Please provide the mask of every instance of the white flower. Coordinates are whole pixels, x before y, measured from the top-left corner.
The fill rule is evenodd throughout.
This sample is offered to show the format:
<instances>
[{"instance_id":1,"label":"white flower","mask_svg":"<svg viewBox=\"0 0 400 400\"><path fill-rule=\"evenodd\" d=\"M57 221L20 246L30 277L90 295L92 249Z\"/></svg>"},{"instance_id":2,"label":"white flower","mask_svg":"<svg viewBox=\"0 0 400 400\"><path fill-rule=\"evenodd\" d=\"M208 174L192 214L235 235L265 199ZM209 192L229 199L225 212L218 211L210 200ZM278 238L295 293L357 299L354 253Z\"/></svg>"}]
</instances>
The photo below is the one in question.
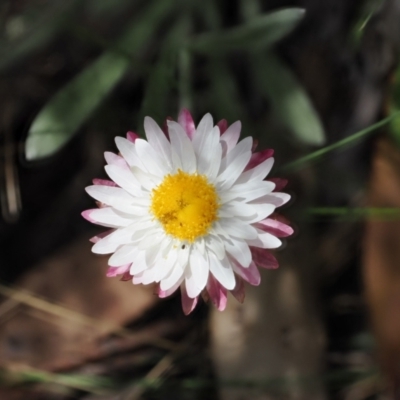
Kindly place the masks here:
<instances>
[{"instance_id":1,"label":"white flower","mask_svg":"<svg viewBox=\"0 0 400 400\"><path fill-rule=\"evenodd\" d=\"M283 180L265 180L273 165L272 149L253 154L253 141L250 136L238 142L242 123L237 122L228 127L224 120L214 126L211 114L205 115L196 129L189 111L183 109L177 122L168 121L168 132L164 133L152 118L146 117L144 124L147 141L130 132L128 138L116 137L116 143L120 154L104 153L107 164L105 169L111 180L95 180L94 185L86 188L88 194L100 203L100 208L84 211L83 216L92 222L112 229L92 239L95 243L91 251L98 254L110 254L108 277L122 274L124 280L131 279L134 284L157 283L159 296L165 298L181 286L183 310L187 314L193 310L201 293L210 298L220 311L225 308L228 290L240 300L244 299L244 280L254 285L260 284L260 274L256 266L268 268L277 268L277 262L267 249L273 249L282 245L278 237L287 236L293 232L290 227L274 218L269 218L276 208L286 203L291 198L288 194L275 191L277 186L283 186Z\"/></svg>"}]
</instances>

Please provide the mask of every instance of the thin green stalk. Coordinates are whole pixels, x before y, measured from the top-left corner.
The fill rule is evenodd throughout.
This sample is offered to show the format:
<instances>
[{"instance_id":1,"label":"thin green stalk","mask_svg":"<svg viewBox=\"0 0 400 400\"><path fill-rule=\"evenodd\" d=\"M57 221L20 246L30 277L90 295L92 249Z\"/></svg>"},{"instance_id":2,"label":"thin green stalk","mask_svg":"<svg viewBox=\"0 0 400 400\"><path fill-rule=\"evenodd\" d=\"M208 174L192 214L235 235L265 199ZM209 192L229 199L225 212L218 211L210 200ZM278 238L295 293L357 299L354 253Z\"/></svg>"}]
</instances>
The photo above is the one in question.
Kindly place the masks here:
<instances>
[{"instance_id":1,"label":"thin green stalk","mask_svg":"<svg viewBox=\"0 0 400 400\"><path fill-rule=\"evenodd\" d=\"M400 219L400 208L392 207L314 207L306 209L306 214L314 216L346 217L366 218L393 219Z\"/></svg>"},{"instance_id":2,"label":"thin green stalk","mask_svg":"<svg viewBox=\"0 0 400 400\"><path fill-rule=\"evenodd\" d=\"M341 148L345 146L348 147L352 145L355 145L358 140L370 133L387 124L391 121L396 117L400 116L400 111L399 111L392 114L378 122L350 136L345 138L325 147L300 158L283 166L280 170L290 171L311 161L315 160L324 155L334 150Z\"/></svg>"}]
</instances>

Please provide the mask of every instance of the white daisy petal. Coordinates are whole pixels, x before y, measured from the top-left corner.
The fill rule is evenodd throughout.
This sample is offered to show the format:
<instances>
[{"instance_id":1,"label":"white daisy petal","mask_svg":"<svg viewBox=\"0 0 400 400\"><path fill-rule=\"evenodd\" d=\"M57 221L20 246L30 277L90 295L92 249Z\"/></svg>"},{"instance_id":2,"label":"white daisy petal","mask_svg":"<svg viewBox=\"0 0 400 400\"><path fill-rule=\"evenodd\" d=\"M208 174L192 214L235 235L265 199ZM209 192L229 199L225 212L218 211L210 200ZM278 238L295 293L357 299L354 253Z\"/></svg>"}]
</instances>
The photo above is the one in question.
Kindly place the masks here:
<instances>
[{"instance_id":1,"label":"white daisy petal","mask_svg":"<svg viewBox=\"0 0 400 400\"><path fill-rule=\"evenodd\" d=\"M177 250L177 259L169 275L165 278L161 280L160 285L161 290L167 290L170 288L184 275L185 269L188 263L189 253L189 248L185 247L184 249L181 248Z\"/></svg>"},{"instance_id":2,"label":"white daisy petal","mask_svg":"<svg viewBox=\"0 0 400 400\"><path fill-rule=\"evenodd\" d=\"M275 206L271 204L247 204L252 207L255 212L256 213L252 216L238 216L239 219L249 224L253 224L262 220L266 218L272 214L275 210Z\"/></svg>"},{"instance_id":3,"label":"white daisy petal","mask_svg":"<svg viewBox=\"0 0 400 400\"><path fill-rule=\"evenodd\" d=\"M218 235L209 234L205 239L205 245L208 250L214 252L218 259L222 260L225 256L225 249L223 241L222 241Z\"/></svg>"},{"instance_id":4,"label":"white daisy petal","mask_svg":"<svg viewBox=\"0 0 400 400\"><path fill-rule=\"evenodd\" d=\"M248 137L244 139L227 154L221 161L221 165L219 173L222 174L228 166L232 164L232 163L236 163L238 158L239 157L244 154L250 154L250 159L251 157L251 150L253 142L252 137Z\"/></svg>"},{"instance_id":5,"label":"white daisy petal","mask_svg":"<svg viewBox=\"0 0 400 400\"><path fill-rule=\"evenodd\" d=\"M230 188L235 182L243 171L251 157L251 151L239 155L235 162L230 163L222 173L218 176L217 181L217 188L222 191Z\"/></svg>"},{"instance_id":6,"label":"white daisy petal","mask_svg":"<svg viewBox=\"0 0 400 400\"><path fill-rule=\"evenodd\" d=\"M147 172L154 175L159 176L163 176L170 171L167 166L163 165L162 158L153 148L149 143L142 139L137 139L135 142L135 148L138 155Z\"/></svg>"},{"instance_id":7,"label":"white daisy petal","mask_svg":"<svg viewBox=\"0 0 400 400\"><path fill-rule=\"evenodd\" d=\"M167 254L163 255L160 259L160 263L162 267L160 269L157 277L159 282L163 279L168 275L169 275L172 269L176 264L178 256L178 251L174 251L170 248Z\"/></svg>"},{"instance_id":8,"label":"white daisy petal","mask_svg":"<svg viewBox=\"0 0 400 400\"><path fill-rule=\"evenodd\" d=\"M143 275L144 271L140 272L134 275L132 279L133 284L137 285L138 284L142 284L143 282L142 283Z\"/></svg>"},{"instance_id":9,"label":"white daisy petal","mask_svg":"<svg viewBox=\"0 0 400 400\"><path fill-rule=\"evenodd\" d=\"M220 168L220 164L222 152L222 148L220 144L218 143L217 143L210 153L210 162L208 166L208 168L202 168L203 174L206 175L210 182L214 184L218 175L218 172ZM199 174L200 172L200 167L199 169Z\"/></svg>"},{"instance_id":10,"label":"white daisy petal","mask_svg":"<svg viewBox=\"0 0 400 400\"><path fill-rule=\"evenodd\" d=\"M228 290L232 290L235 286L235 278L232 267L227 257L221 260L220 261L214 253L210 253L208 254L210 265L210 271L219 283Z\"/></svg>"},{"instance_id":11,"label":"white daisy petal","mask_svg":"<svg viewBox=\"0 0 400 400\"><path fill-rule=\"evenodd\" d=\"M272 204L254 203L245 203L237 201L232 201L222 205L219 211L219 218L237 218L249 224L252 224L259 221L263 220L274 212L276 207Z\"/></svg>"},{"instance_id":12,"label":"white daisy petal","mask_svg":"<svg viewBox=\"0 0 400 400\"><path fill-rule=\"evenodd\" d=\"M220 199L222 204L226 203L235 199L239 199L244 202L249 202L267 195L271 193L275 186L273 182L266 181L258 182L253 181L245 184L235 185L228 190L224 192L220 193Z\"/></svg>"},{"instance_id":13,"label":"white daisy petal","mask_svg":"<svg viewBox=\"0 0 400 400\"><path fill-rule=\"evenodd\" d=\"M82 215L88 220L93 223L112 228L116 228L128 226L133 222L133 218L129 215L114 209L110 207L103 207L105 208L94 209L85 211Z\"/></svg>"},{"instance_id":14,"label":"white daisy petal","mask_svg":"<svg viewBox=\"0 0 400 400\"><path fill-rule=\"evenodd\" d=\"M201 290L197 285L196 279L195 278L190 269L186 269L185 274L185 282L186 290L188 297L193 298L197 297L200 294Z\"/></svg>"},{"instance_id":15,"label":"white daisy petal","mask_svg":"<svg viewBox=\"0 0 400 400\"><path fill-rule=\"evenodd\" d=\"M262 241L263 245L263 248L270 249L279 248L282 244L281 240L271 234L267 232L259 231L258 238Z\"/></svg>"},{"instance_id":16,"label":"white daisy petal","mask_svg":"<svg viewBox=\"0 0 400 400\"><path fill-rule=\"evenodd\" d=\"M118 149L127 163L132 167L138 167L144 170L144 166L137 154L135 144L124 138L120 137L116 137L115 140Z\"/></svg>"},{"instance_id":17,"label":"white daisy petal","mask_svg":"<svg viewBox=\"0 0 400 400\"><path fill-rule=\"evenodd\" d=\"M131 170L132 173L143 189L147 191L150 191L161 182L161 178L154 175L146 172L136 167L132 167Z\"/></svg>"},{"instance_id":18,"label":"white daisy petal","mask_svg":"<svg viewBox=\"0 0 400 400\"><path fill-rule=\"evenodd\" d=\"M222 205L219 211L219 217L228 217L230 218L235 217L251 217L256 215L257 211L255 207L251 204L244 203L240 201L231 201Z\"/></svg>"},{"instance_id":19,"label":"white daisy petal","mask_svg":"<svg viewBox=\"0 0 400 400\"><path fill-rule=\"evenodd\" d=\"M180 266L176 264L174 268L173 268L168 276L160 281L160 286L161 290L165 291L168 290L174 286L184 275L184 269Z\"/></svg>"},{"instance_id":20,"label":"white daisy petal","mask_svg":"<svg viewBox=\"0 0 400 400\"><path fill-rule=\"evenodd\" d=\"M171 161L170 148L170 144L164 133L153 119L149 117L145 117L144 126L145 131L147 139L149 143L153 148L161 156L168 167L169 170L172 166Z\"/></svg>"},{"instance_id":21,"label":"white daisy petal","mask_svg":"<svg viewBox=\"0 0 400 400\"><path fill-rule=\"evenodd\" d=\"M221 135L220 140L222 145L223 151L223 156L225 157L227 153L229 153L236 145L239 139L240 135L241 127L241 123L240 121L236 121L236 122L229 126L227 130Z\"/></svg>"},{"instance_id":22,"label":"white daisy petal","mask_svg":"<svg viewBox=\"0 0 400 400\"><path fill-rule=\"evenodd\" d=\"M196 157L193 148L192 143L186 133L183 129L181 125L173 121L168 121L168 129L170 137L171 143L172 148L174 149L174 153L173 157L177 156L180 160L180 166L177 168L180 168L186 172L191 173L196 173ZM177 165L176 160L174 165Z\"/></svg>"},{"instance_id":23,"label":"white daisy petal","mask_svg":"<svg viewBox=\"0 0 400 400\"><path fill-rule=\"evenodd\" d=\"M203 136L205 136L201 144L201 148L196 151L195 142L192 144L194 145L198 162L198 173L203 174L207 176L215 177L218 172L221 160L222 151L221 146L219 142L220 138L219 127L215 127Z\"/></svg>"},{"instance_id":24,"label":"white daisy petal","mask_svg":"<svg viewBox=\"0 0 400 400\"><path fill-rule=\"evenodd\" d=\"M135 256L137 255L138 251L137 247L135 245L129 244L125 244L127 245L124 245L115 252L110 258L108 263L111 267L115 267L127 264L135 261Z\"/></svg>"},{"instance_id":25,"label":"white daisy petal","mask_svg":"<svg viewBox=\"0 0 400 400\"><path fill-rule=\"evenodd\" d=\"M262 204L263 203L268 203L272 204L276 207L279 207L285 204L289 201L291 197L289 194L277 192L274 192L257 199L256 201Z\"/></svg>"},{"instance_id":26,"label":"white daisy petal","mask_svg":"<svg viewBox=\"0 0 400 400\"><path fill-rule=\"evenodd\" d=\"M256 228L257 232L257 238L253 239L249 239L245 241L251 246L268 249L272 249L280 247L282 243L280 239L269 233Z\"/></svg>"},{"instance_id":27,"label":"white daisy petal","mask_svg":"<svg viewBox=\"0 0 400 400\"><path fill-rule=\"evenodd\" d=\"M132 264L130 268L130 273L131 275L135 275L143 272L147 267L145 259L145 255L144 252L138 252L133 263Z\"/></svg>"},{"instance_id":28,"label":"white daisy petal","mask_svg":"<svg viewBox=\"0 0 400 400\"><path fill-rule=\"evenodd\" d=\"M257 229L252 226L238 219L236 220L224 218L220 218L219 222L223 230L228 234L239 239L244 239L248 240L257 238Z\"/></svg>"},{"instance_id":29,"label":"white daisy petal","mask_svg":"<svg viewBox=\"0 0 400 400\"><path fill-rule=\"evenodd\" d=\"M196 285L199 290L200 291L204 289L207 283L209 274L209 267L208 260L203 257L196 249L191 251L189 260L190 270ZM188 297L194 298L191 296Z\"/></svg>"},{"instance_id":30,"label":"white daisy petal","mask_svg":"<svg viewBox=\"0 0 400 400\"><path fill-rule=\"evenodd\" d=\"M224 241L225 246L226 250L234 259L238 261L239 264L246 268L249 266L252 260L252 256L248 245L245 240L240 240L233 238L229 240Z\"/></svg>"},{"instance_id":31,"label":"white daisy petal","mask_svg":"<svg viewBox=\"0 0 400 400\"><path fill-rule=\"evenodd\" d=\"M156 245L157 245L163 240L164 236L163 232L160 230L154 230L152 233L144 237L143 238L138 244L138 248L141 250L145 250Z\"/></svg>"},{"instance_id":32,"label":"white daisy petal","mask_svg":"<svg viewBox=\"0 0 400 400\"><path fill-rule=\"evenodd\" d=\"M142 192L139 181L135 177L130 170L121 168L115 165L106 165L105 169L109 177L122 188L131 195L136 197L140 196Z\"/></svg>"},{"instance_id":33,"label":"white daisy petal","mask_svg":"<svg viewBox=\"0 0 400 400\"><path fill-rule=\"evenodd\" d=\"M208 112L202 119L199 124L193 137L193 144L196 154L198 154L202 153L204 147L204 143L207 139L207 136L209 132L213 129L213 120L212 116Z\"/></svg>"},{"instance_id":34,"label":"white daisy petal","mask_svg":"<svg viewBox=\"0 0 400 400\"><path fill-rule=\"evenodd\" d=\"M115 252L120 246L125 244L130 243L133 229L131 226L126 229L119 229L95 243L92 248L92 252L96 254L109 254Z\"/></svg>"},{"instance_id":35,"label":"white daisy petal","mask_svg":"<svg viewBox=\"0 0 400 400\"><path fill-rule=\"evenodd\" d=\"M239 178L236 183L238 184L253 181L262 181L268 175L271 170L274 163L274 157L273 159L272 157L267 159L261 163L257 166L243 173Z\"/></svg>"},{"instance_id":36,"label":"white daisy petal","mask_svg":"<svg viewBox=\"0 0 400 400\"><path fill-rule=\"evenodd\" d=\"M108 165L115 165L121 167L119 168L129 169L129 167L127 163L124 158L111 152L105 152L104 155L106 161Z\"/></svg>"},{"instance_id":37,"label":"white daisy petal","mask_svg":"<svg viewBox=\"0 0 400 400\"><path fill-rule=\"evenodd\" d=\"M109 186L94 185L92 186L86 187L86 192L92 197L100 202L118 209L121 207L133 204L134 198L121 188Z\"/></svg>"},{"instance_id":38,"label":"white daisy petal","mask_svg":"<svg viewBox=\"0 0 400 400\"><path fill-rule=\"evenodd\" d=\"M121 245L121 243L113 243L108 240L105 240L108 238L103 238L105 239L102 239L92 246L92 252L96 254L107 254L114 253Z\"/></svg>"},{"instance_id":39,"label":"white daisy petal","mask_svg":"<svg viewBox=\"0 0 400 400\"><path fill-rule=\"evenodd\" d=\"M154 277L155 271L152 269L145 269L142 274L142 284L147 285L152 283L155 282L155 275Z\"/></svg>"}]
</instances>

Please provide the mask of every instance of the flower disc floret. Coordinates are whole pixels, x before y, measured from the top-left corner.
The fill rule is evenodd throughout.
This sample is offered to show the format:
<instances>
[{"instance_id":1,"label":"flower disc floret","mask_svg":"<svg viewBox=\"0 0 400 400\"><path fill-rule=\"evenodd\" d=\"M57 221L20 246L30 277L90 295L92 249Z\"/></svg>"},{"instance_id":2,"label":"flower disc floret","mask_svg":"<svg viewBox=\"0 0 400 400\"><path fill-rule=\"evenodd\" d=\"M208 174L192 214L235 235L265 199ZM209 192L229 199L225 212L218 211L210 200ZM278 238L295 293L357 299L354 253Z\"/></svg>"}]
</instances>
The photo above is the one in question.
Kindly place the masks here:
<instances>
[{"instance_id":1,"label":"flower disc floret","mask_svg":"<svg viewBox=\"0 0 400 400\"><path fill-rule=\"evenodd\" d=\"M208 182L207 178L203 175L191 174L179 170L176 174L166 176L161 184L152 191L151 211L162 225L166 233L175 238L185 241L192 242L208 233L213 223L218 217L218 210L219 206L218 197L214 186Z\"/></svg>"}]
</instances>

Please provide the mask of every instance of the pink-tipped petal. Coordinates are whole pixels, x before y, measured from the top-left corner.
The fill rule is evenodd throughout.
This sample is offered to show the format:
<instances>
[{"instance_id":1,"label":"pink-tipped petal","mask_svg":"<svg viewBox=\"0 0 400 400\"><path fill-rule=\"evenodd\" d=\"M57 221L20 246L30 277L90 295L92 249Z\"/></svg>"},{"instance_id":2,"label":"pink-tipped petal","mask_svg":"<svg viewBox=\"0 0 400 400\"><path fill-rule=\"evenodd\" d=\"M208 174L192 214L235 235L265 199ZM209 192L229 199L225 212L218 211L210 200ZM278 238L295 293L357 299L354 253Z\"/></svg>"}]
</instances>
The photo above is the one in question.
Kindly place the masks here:
<instances>
[{"instance_id":1,"label":"pink-tipped petal","mask_svg":"<svg viewBox=\"0 0 400 400\"><path fill-rule=\"evenodd\" d=\"M106 274L107 277L114 277L120 275L126 274L129 271L131 264L127 264L122 266L116 267L109 267ZM131 276L130 277L131 279Z\"/></svg>"},{"instance_id":2,"label":"pink-tipped petal","mask_svg":"<svg viewBox=\"0 0 400 400\"><path fill-rule=\"evenodd\" d=\"M254 286L258 286L259 285L261 281L261 277L258 269L255 263L251 262L248 268L245 268L238 263L234 261L233 261L232 265L235 272L243 279L249 283Z\"/></svg>"},{"instance_id":3,"label":"pink-tipped petal","mask_svg":"<svg viewBox=\"0 0 400 400\"><path fill-rule=\"evenodd\" d=\"M220 130L220 131L221 136L227 129L228 127L228 123L226 119L224 119L220 120L217 124L217 126L218 126Z\"/></svg>"},{"instance_id":4,"label":"pink-tipped petal","mask_svg":"<svg viewBox=\"0 0 400 400\"><path fill-rule=\"evenodd\" d=\"M260 164L267 159L273 156L275 150L271 149L266 149L256 153L253 153L250 160L245 169L245 171L249 170L255 167Z\"/></svg>"},{"instance_id":5,"label":"pink-tipped petal","mask_svg":"<svg viewBox=\"0 0 400 400\"><path fill-rule=\"evenodd\" d=\"M186 109L182 109L178 117L178 122L184 129L189 138L192 139L195 131L195 126L194 121L190 112Z\"/></svg>"},{"instance_id":6,"label":"pink-tipped petal","mask_svg":"<svg viewBox=\"0 0 400 400\"><path fill-rule=\"evenodd\" d=\"M110 180L100 179L95 178L95 179L92 180L93 184L96 185L105 186L118 187L118 185L114 182Z\"/></svg>"},{"instance_id":7,"label":"pink-tipped petal","mask_svg":"<svg viewBox=\"0 0 400 400\"><path fill-rule=\"evenodd\" d=\"M183 279L180 279L178 282L169 289L167 290L162 290L160 287L158 284L157 293L159 297L160 298L165 298L171 295L179 288L182 283Z\"/></svg>"},{"instance_id":8,"label":"pink-tipped petal","mask_svg":"<svg viewBox=\"0 0 400 400\"><path fill-rule=\"evenodd\" d=\"M130 169L127 163L124 158L118 155L111 152L105 152L104 155L106 161L108 165L115 165L125 169Z\"/></svg>"},{"instance_id":9,"label":"pink-tipped petal","mask_svg":"<svg viewBox=\"0 0 400 400\"><path fill-rule=\"evenodd\" d=\"M236 285L234 289L232 290L231 291L232 295L241 303L243 303L245 298L245 288L243 279L239 277L237 277L236 281Z\"/></svg>"},{"instance_id":10,"label":"pink-tipped petal","mask_svg":"<svg viewBox=\"0 0 400 400\"><path fill-rule=\"evenodd\" d=\"M115 231L115 229L111 229L104 232L100 233L93 237L88 240L93 243L97 243L100 240L104 238Z\"/></svg>"},{"instance_id":11,"label":"pink-tipped petal","mask_svg":"<svg viewBox=\"0 0 400 400\"><path fill-rule=\"evenodd\" d=\"M128 281L132 280L133 277L132 276L129 271L128 271L124 273L121 278L120 281Z\"/></svg>"},{"instance_id":12,"label":"pink-tipped petal","mask_svg":"<svg viewBox=\"0 0 400 400\"><path fill-rule=\"evenodd\" d=\"M96 221L92 218L90 217L91 213L97 210L98 209L88 209L90 210L86 210L81 213L82 217L84 218L88 221L92 223L96 223Z\"/></svg>"},{"instance_id":13,"label":"pink-tipped petal","mask_svg":"<svg viewBox=\"0 0 400 400\"><path fill-rule=\"evenodd\" d=\"M139 137L139 135L132 131L128 131L126 135L126 137L130 142L134 143Z\"/></svg>"},{"instance_id":14,"label":"pink-tipped petal","mask_svg":"<svg viewBox=\"0 0 400 400\"><path fill-rule=\"evenodd\" d=\"M106 274L107 277L114 277L118 275L117 271L118 269L118 267L109 267Z\"/></svg>"},{"instance_id":15,"label":"pink-tipped petal","mask_svg":"<svg viewBox=\"0 0 400 400\"><path fill-rule=\"evenodd\" d=\"M196 306L198 302L198 296L194 298L190 298L187 294L187 292L184 284L182 284L181 287L181 298L182 308L185 315L189 315L194 309Z\"/></svg>"},{"instance_id":16,"label":"pink-tipped petal","mask_svg":"<svg viewBox=\"0 0 400 400\"><path fill-rule=\"evenodd\" d=\"M278 262L274 256L266 249L264 249L256 247L250 247L251 252L252 254L253 262L259 267L261 267L267 269L277 269L279 266Z\"/></svg>"},{"instance_id":17,"label":"pink-tipped petal","mask_svg":"<svg viewBox=\"0 0 400 400\"><path fill-rule=\"evenodd\" d=\"M283 178L269 178L268 181L275 183L276 186L275 187L273 191L275 192L279 192L287 186L288 180Z\"/></svg>"},{"instance_id":18,"label":"pink-tipped petal","mask_svg":"<svg viewBox=\"0 0 400 400\"><path fill-rule=\"evenodd\" d=\"M227 301L227 291L210 273L209 279L207 285L207 290L210 298L213 303L219 311L223 311L226 307Z\"/></svg>"},{"instance_id":19,"label":"pink-tipped petal","mask_svg":"<svg viewBox=\"0 0 400 400\"><path fill-rule=\"evenodd\" d=\"M287 237L293 234L294 231L293 228L286 224L277 220L269 218L268 218L261 221L256 224L256 227L277 237Z\"/></svg>"}]
</instances>

